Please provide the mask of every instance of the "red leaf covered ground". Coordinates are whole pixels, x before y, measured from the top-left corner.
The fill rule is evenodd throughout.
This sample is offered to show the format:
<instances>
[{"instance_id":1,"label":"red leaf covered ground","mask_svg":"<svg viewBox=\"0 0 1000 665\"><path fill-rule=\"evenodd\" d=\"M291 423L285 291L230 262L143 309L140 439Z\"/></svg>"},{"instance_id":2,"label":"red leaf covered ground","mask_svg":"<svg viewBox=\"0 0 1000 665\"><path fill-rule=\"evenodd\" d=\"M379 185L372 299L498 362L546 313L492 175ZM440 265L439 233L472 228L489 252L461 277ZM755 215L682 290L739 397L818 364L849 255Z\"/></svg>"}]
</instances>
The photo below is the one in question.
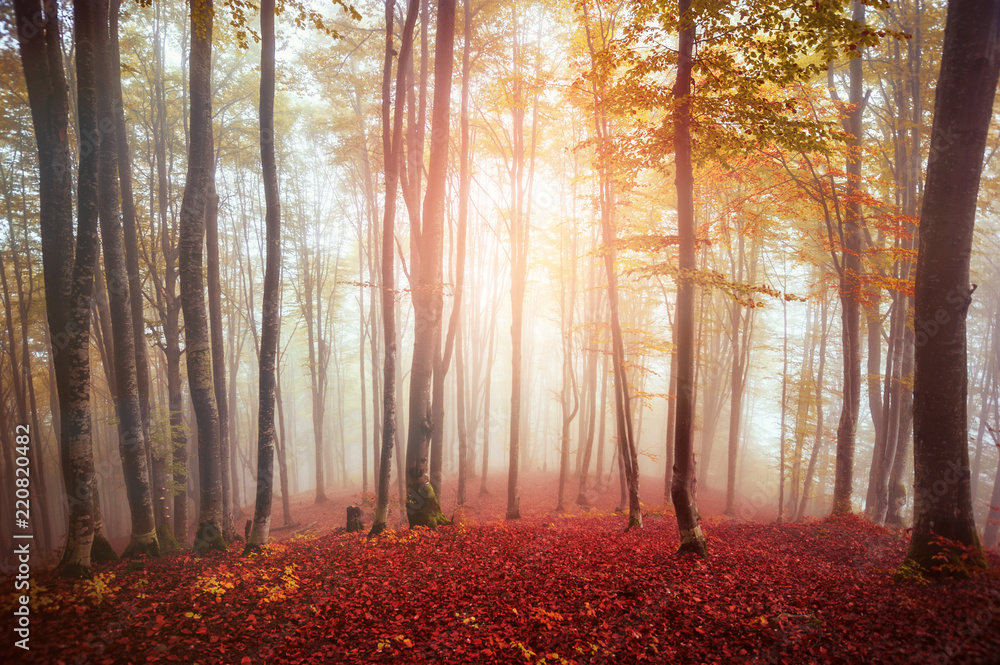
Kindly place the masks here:
<instances>
[{"instance_id":1,"label":"red leaf covered ground","mask_svg":"<svg viewBox=\"0 0 1000 665\"><path fill-rule=\"evenodd\" d=\"M270 545L262 555L244 558L237 552L204 556L177 555L136 563L99 567L94 582L69 582L44 573L35 576L30 653L14 648L10 630L0 646L0 662L75 663L313 663L336 662L463 663L1000 663L1000 577L996 568L961 582L892 581L905 550L905 536L850 518L789 525L706 518L711 557L708 561L673 555L678 543L675 521L666 508L648 508L644 530L623 534L624 517L603 509L559 515L543 512L553 501L550 476L533 476L522 495L525 519L504 524L499 496L475 502L458 527L390 533L375 541L337 531L296 535ZM303 496L292 510L298 520L327 528L344 523L342 501L314 508ZM10 618L12 582L3 580L2 613ZM594 497L602 506L615 497Z\"/></svg>"}]
</instances>

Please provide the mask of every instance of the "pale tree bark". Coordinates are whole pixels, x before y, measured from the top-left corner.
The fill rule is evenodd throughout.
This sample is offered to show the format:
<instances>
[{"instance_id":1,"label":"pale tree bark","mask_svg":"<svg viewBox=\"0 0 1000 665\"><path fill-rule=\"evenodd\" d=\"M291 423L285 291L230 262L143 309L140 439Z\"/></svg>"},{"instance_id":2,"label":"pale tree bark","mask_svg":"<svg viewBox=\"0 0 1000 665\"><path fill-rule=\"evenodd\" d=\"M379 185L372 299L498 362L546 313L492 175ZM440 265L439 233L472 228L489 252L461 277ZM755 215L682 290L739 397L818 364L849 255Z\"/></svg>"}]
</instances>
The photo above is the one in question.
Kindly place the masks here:
<instances>
[{"instance_id":1,"label":"pale tree bark","mask_svg":"<svg viewBox=\"0 0 1000 665\"><path fill-rule=\"evenodd\" d=\"M442 513L438 499L428 477L428 450L434 426L431 399L435 355L440 343L443 304L442 281L443 231L450 117L449 108L453 62L455 18L455 0L441 0L438 5L434 76L435 83L432 107L431 141L427 180L420 227L411 229L411 235L416 233L419 261L413 266L414 348L411 368L406 460L407 515L410 526L426 526L432 528L449 522Z\"/></svg>"},{"instance_id":2,"label":"pale tree bark","mask_svg":"<svg viewBox=\"0 0 1000 665\"><path fill-rule=\"evenodd\" d=\"M673 92L675 98L674 129L679 248L679 270L676 308L677 346L677 396L674 465L671 493L681 539L680 552L693 552L703 557L707 556L705 539L698 521L697 509L691 495L691 480L694 473L692 453L694 417L694 286L692 273L696 269L693 191L693 174L690 131L691 113L690 105L692 58L695 27L690 0L680 0L679 11L680 30L679 39L678 72Z\"/></svg>"},{"instance_id":3,"label":"pale tree bark","mask_svg":"<svg viewBox=\"0 0 1000 665\"><path fill-rule=\"evenodd\" d=\"M573 241L569 245L569 258L565 257L566 237L564 233L561 245L564 249L560 257L560 320L562 331L562 388L560 397L561 407L561 425L559 479L556 510L560 512L566 510L564 499L566 485L569 479L571 425L579 410L580 403L573 358L573 334L576 291L576 228L570 232ZM566 286L566 272L570 272L568 290Z\"/></svg>"},{"instance_id":4,"label":"pale tree bark","mask_svg":"<svg viewBox=\"0 0 1000 665\"><path fill-rule=\"evenodd\" d=\"M597 314L601 307L600 290L597 286L596 267L594 262L590 261L588 273L586 305L585 309L587 337L586 348L587 355L584 369L582 407L584 411L580 419L580 429L578 458L580 461L578 465L579 487L576 503L581 506L588 506L589 502L586 495L588 477L593 454L597 413L597 374L599 363L598 359ZM598 239L595 233L590 251L595 255ZM599 474L595 485L600 486Z\"/></svg>"},{"instance_id":5,"label":"pale tree bark","mask_svg":"<svg viewBox=\"0 0 1000 665\"><path fill-rule=\"evenodd\" d=\"M281 267L280 204L274 141L275 53L275 0L261 0L261 39L260 132L261 160L265 200L266 251L259 369L258 434L257 457L257 488L253 524L244 554L260 549L268 541L273 487L273 463L275 443L274 409L275 395L275 360L277 351L279 314L281 303L279 280Z\"/></svg>"},{"instance_id":6,"label":"pale tree bark","mask_svg":"<svg viewBox=\"0 0 1000 665\"><path fill-rule=\"evenodd\" d=\"M395 315L395 281L394 246L396 205L402 154L403 117L405 108L405 79L407 66L412 54L412 36L420 0L409 0L401 39L397 68L395 104L390 125L391 94L390 89L393 49L393 0L385 0L386 40L382 86L383 149L386 183L380 260L381 264L381 298L384 354L383 367L383 415L381 451L378 468L375 515L369 537L377 535L387 527L391 465L397 435L396 388L397 333Z\"/></svg>"},{"instance_id":7,"label":"pale tree bark","mask_svg":"<svg viewBox=\"0 0 1000 665\"><path fill-rule=\"evenodd\" d=\"M513 100L511 108L512 132L510 178L511 182L510 255L511 269L511 336L512 348L511 369L510 430L508 465L508 479L506 519L520 519L519 473L521 462L521 453L523 370L523 317L527 270L528 220L524 202L525 191L522 184L524 167L524 117L527 101L524 89L520 36L517 15L517 3L512 6L513 21L512 59L513 63Z\"/></svg>"},{"instance_id":8,"label":"pale tree bark","mask_svg":"<svg viewBox=\"0 0 1000 665\"><path fill-rule=\"evenodd\" d=\"M471 178L470 156L471 150L470 124L469 117L471 66L472 15L471 0L465 0L463 7L464 13L463 37L461 103L460 116L459 197L456 281L455 296L449 328L449 337L454 332L456 351L458 430L459 447L458 492L457 500L459 505L465 504L468 470L468 451L465 388L465 374L461 311L462 300L464 292L466 245ZM446 358L448 345L446 340Z\"/></svg>"},{"instance_id":9,"label":"pale tree bark","mask_svg":"<svg viewBox=\"0 0 1000 665\"><path fill-rule=\"evenodd\" d=\"M287 459L287 435L281 390L281 369L284 363L283 359L287 351L287 343L286 346L276 358L275 383L275 399L278 418L278 431L275 443L279 468L279 479L282 503L283 525L287 527L292 525L293 521L290 508L290 494ZM279 317L276 336L280 345L280 319ZM279 293L283 292L283 277L279 282Z\"/></svg>"},{"instance_id":10,"label":"pale tree bark","mask_svg":"<svg viewBox=\"0 0 1000 665\"><path fill-rule=\"evenodd\" d=\"M139 399L136 363L136 350L128 276L125 257L123 232L119 208L118 155L116 124L114 78L120 78L120 73L113 70L110 31L110 5L108 0L96 0L96 22L94 34L95 88L100 129L98 194L100 227L108 289L116 382L116 412L118 420L119 446L131 519L130 543L122 556L159 555L144 439L144 430Z\"/></svg>"},{"instance_id":11,"label":"pale tree bark","mask_svg":"<svg viewBox=\"0 0 1000 665\"><path fill-rule=\"evenodd\" d=\"M493 308L493 314L490 320L486 358L487 368L485 378L483 405L483 436L482 469L480 483L479 496L489 495L487 479L489 467L490 433L492 428L491 399L492 374L495 358L496 308Z\"/></svg>"},{"instance_id":12,"label":"pale tree bark","mask_svg":"<svg viewBox=\"0 0 1000 665\"><path fill-rule=\"evenodd\" d=\"M920 224L919 250L915 278L915 322L916 336L914 394L914 522L907 560L929 572L939 564L935 557L943 552L954 565L958 553L937 537L977 550L981 547L975 525L971 496L968 447L966 318L973 290L969 283L969 269L980 178L985 147L1000 70L1000 4L983 0L953 0L948 6L941 68L937 86L931 147ZM964 564L949 570L942 567L934 572L967 574Z\"/></svg>"},{"instance_id":13,"label":"pale tree bark","mask_svg":"<svg viewBox=\"0 0 1000 665\"><path fill-rule=\"evenodd\" d=\"M814 477L819 452L824 442L824 408L823 404L824 388L824 375L828 334L828 314L829 304L825 296L820 306L820 335L814 397L817 407L817 416L815 433L801 493L794 519L798 522L802 519L809 500L811 487Z\"/></svg>"},{"instance_id":14,"label":"pale tree bark","mask_svg":"<svg viewBox=\"0 0 1000 665\"><path fill-rule=\"evenodd\" d=\"M900 371L901 383L895 453L890 473L888 488L888 502L885 523L900 527L903 523L902 510L906 500L906 488L902 479L911 457L909 453L912 440L913 375L915 350L915 335L913 326L914 298L912 294L905 299L905 323L903 327L903 352ZM912 32L913 38L907 40L908 86L911 102L906 170L908 174L904 212L915 220L922 190L921 170L922 166L921 152L923 121L924 114L921 91L922 59L922 0L916 0L913 7ZM915 232L909 244L912 249L917 249L919 232ZM914 268L911 261L909 268L911 275Z\"/></svg>"},{"instance_id":15,"label":"pale tree bark","mask_svg":"<svg viewBox=\"0 0 1000 665\"><path fill-rule=\"evenodd\" d=\"M222 526L224 539L229 543L235 539L234 512L232 487L230 425L225 366L225 350L223 334L218 223L219 197L216 189L215 168L210 171L205 221L206 232L209 319L212 351L213 388L219 415L219 437L222 501Z\"/></svg>"},{"instance_id":16,"label":"pale tree bark","mask_svg":"<svg viewBox=\"0 0 1000 665\"><path fill-rule=\"evenodd\" d=\"M755 308L749 308L745 313L743 304L734 300L730 305L731 351L731 370L730 417L728 439L727 476L725 514L732 515L736 514L735 495L738 456L738 445L743 407L743 398L749 364L749 350L752 333ZM741 284L746 277L751 283L756 278L756 271L751 267L746 266L745 229L739 229L737 242L738 248L734 258L730 242L730 253L734 279ZM751 251L751 261L756 263L757 251ZM750 274L744 275L745 269Z\"/></svg>"},{"instance_id":17,"label":"pale tree bark","mask_svg":"<svg viewBox=\"0 0 1000 665\"><path fill-rule=\"evenodd\" d=\"M227 547L222 534L222 506L221 465L219 443L219 416L215 399L210 338L205 296L203 269L206 212L210 171L214 167L211 104L211 69L213 0L191 0L190 94L190 138L187 175L180 217L179 270L184 327L186 364L191 397L197 423L200 503L198 528L193 548L198 552Z\"/></svg>"}]
</instances>

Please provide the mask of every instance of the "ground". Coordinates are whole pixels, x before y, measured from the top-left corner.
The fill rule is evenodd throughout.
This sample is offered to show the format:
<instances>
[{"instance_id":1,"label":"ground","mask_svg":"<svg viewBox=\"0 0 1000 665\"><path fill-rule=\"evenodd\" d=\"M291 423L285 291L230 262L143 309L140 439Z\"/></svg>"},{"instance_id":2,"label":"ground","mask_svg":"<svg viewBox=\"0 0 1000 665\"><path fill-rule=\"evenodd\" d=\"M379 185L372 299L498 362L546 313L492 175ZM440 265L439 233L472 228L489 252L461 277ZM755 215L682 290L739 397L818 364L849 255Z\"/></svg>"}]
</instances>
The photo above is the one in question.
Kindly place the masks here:
<instances>
[{"instance_id":1,"label":"ground","mask_svg":"<svg viewBox=\"0 0 1000 665\"><path fill-rule=\"evenodd\" d=\"M594 510L554 514L554 474L529 474L522 489L522 520L503 522L503 478L496 478L492 496L477 498L450 527L390 531L375 540L343 532L346 505L361 494L332 493L330 503L315 507L308 496L297 497L292 511L302 530L272 531L279 539L258 555L243 558L238 551L185 554L98 566L94 582L67 581L44 572L34 576L30 652L14 649L10 630L0 646L0 663L323 663L328 662L447 663L1000 663L1000 560L991 553L992 568L961 581L935 582L898 570L907 546L906 534L879 528L853 516L791 525L713 516L720 498L704 488L700 493L710 559L674 555L679 542L672 510L655 502L654 481L648 483L645 528L624 533L626 516L612 512L618 489L593 496ZM11 618L13 582L2 580L2 614ZM455 503L445 490L445 509Z\"/></svg>"}]
</instances>

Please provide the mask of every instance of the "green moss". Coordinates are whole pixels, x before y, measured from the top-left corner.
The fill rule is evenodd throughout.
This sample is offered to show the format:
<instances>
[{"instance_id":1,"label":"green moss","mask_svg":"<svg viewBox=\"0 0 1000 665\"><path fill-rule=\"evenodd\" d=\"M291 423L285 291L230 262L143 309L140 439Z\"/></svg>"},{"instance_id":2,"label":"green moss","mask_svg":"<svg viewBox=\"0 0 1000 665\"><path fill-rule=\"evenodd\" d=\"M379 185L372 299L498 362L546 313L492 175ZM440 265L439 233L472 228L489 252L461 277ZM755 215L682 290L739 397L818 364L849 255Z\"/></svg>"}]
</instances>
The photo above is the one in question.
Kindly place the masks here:
<instances>
[{"instance_id":1,"label":"green moss","mask_svg":"<svg viewBox=\"0 0 1000 665\"><path fill-rule=\"evenodd\" d=\"M185 549L177 540L174 536L169 520L165 520L161 525L157 527L157 540L159 544L161 554L168 554L178 552Z\"/></svg>"},{"instance_id":2,"label":"green moss","mask_svg":"<svg viewBox=\"0 0 1000 665\"><path fill-rule=\"evenodd\" d=\"M677 554L689 553L693 553L703 558L707 558L708 556L706 541L700 526L696 526L695 528L689 531L682 531L681 536L681 543Z\"/></svg>"},{"instance_id":3,"label":"green moss","mask_svg":"<svg viewBox=\"0 0 1000 665\"><path fill-rule=\"evenodd\" d=\"M893 578L897 583L910 582L921 585L925 585L929 583L927 579L923 568L910 559L906 559L894 572Z\"/></svg>"},{"instance_id":4,"label":"green moss","mask_svg":"<svg viewBox=\"0 0 1000 665\"><path fill-rule=\"evenodd\" d=\"M407 494L407 515L410 528L421 526L433 529L451 524L450 520L444 516L433 488L430 483L425 483L416 489L410 488Z\"/></svg>"},{"instance_id":5,"label":"green moss","mask_svg":"<svg viewBox=\"0 0 1000 665\"><path fill-rule=\"evenodd\" d=\"M222 536L222 531L218 524L210 521L203 521L199 523L193 547L194 551L199 554L203 554L211 550L228 551L229 549L225 541Z\"/></svg>"}]
</instances>

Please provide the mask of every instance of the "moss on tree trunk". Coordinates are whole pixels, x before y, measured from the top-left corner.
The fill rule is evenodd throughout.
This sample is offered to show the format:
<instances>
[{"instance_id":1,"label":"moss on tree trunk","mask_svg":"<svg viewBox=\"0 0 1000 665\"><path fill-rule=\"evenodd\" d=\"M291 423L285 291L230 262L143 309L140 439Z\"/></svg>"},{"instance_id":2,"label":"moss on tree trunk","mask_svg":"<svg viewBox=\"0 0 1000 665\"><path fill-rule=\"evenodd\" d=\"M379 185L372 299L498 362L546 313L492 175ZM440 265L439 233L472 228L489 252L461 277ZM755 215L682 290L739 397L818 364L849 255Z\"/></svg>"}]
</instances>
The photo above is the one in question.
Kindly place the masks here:
<instances>
[{"instance_id":1,"label":"moss on tree trunk","mask_svg":"<svg viewBox=\"0 0 1000 665\"><path fill-rule=\"evenodd\" d=\"M432 486L428 481L415 490L411 489L408 493L407 500L407 514L410 527L422 526L434 529L440 526L450 525L451 521L444 516L437 497Z\"/></svg>"}]
</instances>

